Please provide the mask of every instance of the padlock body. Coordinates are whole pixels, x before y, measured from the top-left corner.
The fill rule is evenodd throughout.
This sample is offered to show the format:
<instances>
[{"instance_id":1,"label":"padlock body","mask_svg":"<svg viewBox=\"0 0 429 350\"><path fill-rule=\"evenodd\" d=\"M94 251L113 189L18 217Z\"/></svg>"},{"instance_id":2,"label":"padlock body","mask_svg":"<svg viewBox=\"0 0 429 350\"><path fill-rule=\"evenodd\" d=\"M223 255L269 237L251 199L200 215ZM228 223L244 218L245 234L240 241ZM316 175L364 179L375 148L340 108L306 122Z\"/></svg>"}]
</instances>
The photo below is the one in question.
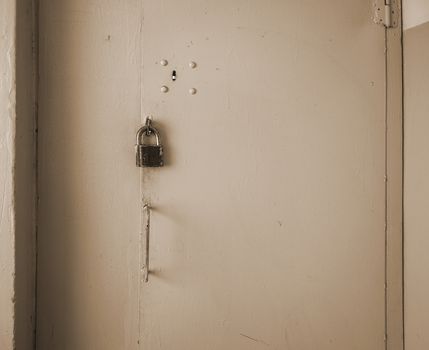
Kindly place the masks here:
<instances>
[{"instance_id":1,"label":"padlock body","mask_svg":"<svg viewBox=\"0 0 429 350\"><path fill-rule=\"evenodd\" d=\"M163 150L161 145L146 145L137 145L136 162L137 167L159 167L163 166Z\"/></svg>"}]
</instances>

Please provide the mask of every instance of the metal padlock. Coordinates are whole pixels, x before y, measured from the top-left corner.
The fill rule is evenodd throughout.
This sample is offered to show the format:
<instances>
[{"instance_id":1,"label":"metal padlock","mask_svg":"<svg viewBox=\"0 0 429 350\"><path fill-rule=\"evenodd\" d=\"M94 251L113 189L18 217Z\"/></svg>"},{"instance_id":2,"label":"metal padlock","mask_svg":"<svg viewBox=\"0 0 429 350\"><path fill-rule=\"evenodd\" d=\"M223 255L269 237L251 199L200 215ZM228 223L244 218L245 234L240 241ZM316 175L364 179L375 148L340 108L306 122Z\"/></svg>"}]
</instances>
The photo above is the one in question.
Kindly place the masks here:
<instances>
[{"instance_id":1,"label":"metal padlock","mask_svg":"<svg viewBox=\"0 0 429 350\"><path fill-rule=\"evenodd\" d=\"M164 165L163 160L163 149L160 140L159 132L155 128L151 126L145 125L138 130L136 137L136 167L160 167ZM151 136L150 135L154 135L156 139L156 144L148 144L144 142L145 135L147 138Z\"/></svg>"}]
</instances>

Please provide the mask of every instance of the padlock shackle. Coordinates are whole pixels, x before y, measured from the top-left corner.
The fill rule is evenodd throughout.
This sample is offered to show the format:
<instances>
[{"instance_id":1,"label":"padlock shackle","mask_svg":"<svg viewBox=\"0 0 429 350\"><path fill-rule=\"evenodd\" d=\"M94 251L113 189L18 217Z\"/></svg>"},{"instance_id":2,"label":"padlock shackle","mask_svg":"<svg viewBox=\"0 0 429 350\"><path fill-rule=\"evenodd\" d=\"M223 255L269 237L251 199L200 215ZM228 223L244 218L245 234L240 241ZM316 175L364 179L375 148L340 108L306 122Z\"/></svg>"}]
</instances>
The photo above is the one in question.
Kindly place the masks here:
<instances>
[{"instance_id":1,"label":"padlock shackle","mask_svg":"<svg viewBox=\"0 0 429 350\"><path fill-rule=\"evenodd\" d=\"M141 145L145 143L141 143L142 139L142 137L146 135L146 131L148 130L155 135L156 139L156 144L159 145L160 145L160 138L159 133L157 129L150 125L144 125L137 131L136 138L136 145Z\"/></svg>"}]
</instances>

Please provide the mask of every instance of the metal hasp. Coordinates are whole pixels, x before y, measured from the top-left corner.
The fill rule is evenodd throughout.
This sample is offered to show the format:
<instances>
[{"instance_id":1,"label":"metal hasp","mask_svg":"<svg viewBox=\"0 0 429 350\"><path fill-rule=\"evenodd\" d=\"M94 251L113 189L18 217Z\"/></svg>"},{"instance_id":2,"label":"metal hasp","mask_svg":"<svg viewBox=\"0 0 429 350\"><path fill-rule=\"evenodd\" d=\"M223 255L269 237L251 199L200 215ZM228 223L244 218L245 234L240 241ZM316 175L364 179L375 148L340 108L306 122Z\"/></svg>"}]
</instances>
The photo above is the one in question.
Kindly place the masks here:
<instances>
[{"instance_id":1,"label":"metal hasp","mask_svg":"<svg viewBox=\"0 0 429 350\"><path fill-rule=\"evenodd\" d=\"M163 148L160 141L160 136L158 130L151 125L151 119L147 118L144 126L139 129L136 135L136 167L161 167L164 165L163 158ZM145 139L152 137L154 136L156 140L156 144L151 144L145 143Z\"/></svg>"}]
</instances>

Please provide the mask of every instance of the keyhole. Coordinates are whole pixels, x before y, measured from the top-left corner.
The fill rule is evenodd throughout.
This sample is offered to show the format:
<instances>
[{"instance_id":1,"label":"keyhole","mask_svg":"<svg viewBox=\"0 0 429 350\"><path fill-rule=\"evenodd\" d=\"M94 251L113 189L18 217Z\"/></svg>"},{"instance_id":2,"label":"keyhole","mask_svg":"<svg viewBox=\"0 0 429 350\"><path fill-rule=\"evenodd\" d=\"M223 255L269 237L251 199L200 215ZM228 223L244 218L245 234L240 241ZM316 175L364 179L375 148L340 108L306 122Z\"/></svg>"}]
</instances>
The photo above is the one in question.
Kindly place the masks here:
<instances>
[{"instance_id":1,"label":"keyhole","mask_svg":"<svg viewBox=\"0 0 429 350\"><path fill-rule=\"evenodd\" d=\"M172 79L174 82L177 78L176 70L173 70L172 73Z\"/></svg>"}]
</instances>

